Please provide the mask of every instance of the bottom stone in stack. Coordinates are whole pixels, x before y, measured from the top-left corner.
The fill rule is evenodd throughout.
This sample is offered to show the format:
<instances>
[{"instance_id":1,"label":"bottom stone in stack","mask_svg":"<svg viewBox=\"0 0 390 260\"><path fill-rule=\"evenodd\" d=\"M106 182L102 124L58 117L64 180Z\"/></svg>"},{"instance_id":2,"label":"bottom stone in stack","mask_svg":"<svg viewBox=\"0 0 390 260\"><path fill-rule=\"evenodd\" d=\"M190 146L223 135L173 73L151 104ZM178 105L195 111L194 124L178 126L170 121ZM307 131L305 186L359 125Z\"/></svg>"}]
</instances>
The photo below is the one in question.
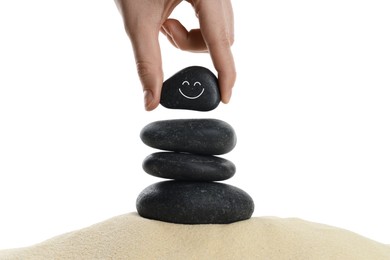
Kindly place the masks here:
<instances>
[{"instance_id":1,"label":"bottom stone in stack","mask_svg":"<svg viewBox=\"0 0 390 260\"><path fill-rule=\"evenodd\" d=\"M254 203L251 197L244 191L236 187L227 184L212 182L169 181L164 181L153 184L143 190L138 197L136 204L137 210L140 216L151 219L180 224L226 224L238 221L249 219L254 211Z\"/></svg>"}]
</instances>

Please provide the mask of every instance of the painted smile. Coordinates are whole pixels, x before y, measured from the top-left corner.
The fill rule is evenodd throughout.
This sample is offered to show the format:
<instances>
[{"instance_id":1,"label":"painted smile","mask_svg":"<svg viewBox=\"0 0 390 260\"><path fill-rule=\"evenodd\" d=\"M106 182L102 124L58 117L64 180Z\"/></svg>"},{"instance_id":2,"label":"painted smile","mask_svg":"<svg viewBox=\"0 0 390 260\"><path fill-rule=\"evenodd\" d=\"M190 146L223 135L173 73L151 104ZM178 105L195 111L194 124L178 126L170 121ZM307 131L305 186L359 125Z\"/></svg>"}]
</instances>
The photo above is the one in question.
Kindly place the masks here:
<instances>
[{"instance_id":1,"label":"painted smile","mask_svg":"<svg viewBox=\"0 0 390 260\"><path fill-rule=\"evenodd\" d=\"M183 92L180 87L179 90L179 91L182 96L188 99L196 99L200 97L204 92L204 88L202 88L201 92L199 92L201 93L195 96L189 96L183 93ZM188 86L191 84L187 81L184 81L182 84L182 86L186 85ZM198 85L201 86L201 83L200 82L196 82L195 81L194 86Z\"/></svg>"}]
</instances>

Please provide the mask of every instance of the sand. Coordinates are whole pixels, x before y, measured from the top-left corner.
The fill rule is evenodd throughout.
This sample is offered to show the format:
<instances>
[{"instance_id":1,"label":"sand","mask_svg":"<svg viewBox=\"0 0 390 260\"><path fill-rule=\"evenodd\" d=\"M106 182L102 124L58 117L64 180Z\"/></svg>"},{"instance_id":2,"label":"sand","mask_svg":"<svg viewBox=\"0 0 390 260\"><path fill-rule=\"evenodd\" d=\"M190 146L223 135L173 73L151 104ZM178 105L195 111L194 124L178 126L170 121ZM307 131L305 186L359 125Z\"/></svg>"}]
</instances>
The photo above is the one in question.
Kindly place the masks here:
<instances>
[{"instance_id":1,"label":"sand","mask_svg":"<svg viewBox=\"0 0 390 260\"><path fill-rule=\"evenodd\" d=\"M390 260L390 247L343 229L294 218L254 217L248 220L226 225L179 225L150 220L142 218L135 213L124 214L86 228L61 235L30 247L4 250L0 251L0 259L133 259L187 259L221 259L225 260L234 259L246 260L251 259L282 260L286 259L293 260L298 259L319 260L324 259L363 260Z\"/></svg>"}]
</instances>

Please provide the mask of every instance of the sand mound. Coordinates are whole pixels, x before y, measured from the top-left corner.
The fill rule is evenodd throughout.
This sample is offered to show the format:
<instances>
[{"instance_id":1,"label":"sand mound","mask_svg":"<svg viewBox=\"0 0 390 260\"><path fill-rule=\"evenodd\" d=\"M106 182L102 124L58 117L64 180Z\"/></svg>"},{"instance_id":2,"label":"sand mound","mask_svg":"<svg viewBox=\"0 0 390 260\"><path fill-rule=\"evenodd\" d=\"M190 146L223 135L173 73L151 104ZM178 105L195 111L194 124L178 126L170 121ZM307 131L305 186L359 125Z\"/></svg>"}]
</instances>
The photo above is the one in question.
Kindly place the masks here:
<instances>
[{"instance_id":1,"label":"sand mound","mask_svg":"<svg viewBox=\"0 0 390 260\"><path fill-rule=\"evenodd\" d=\"M317 260L321 259L390 260L390 247L379 243L342 229L297 219L285 219L270 217L255 217L248 220L226 225L184 225L172 224L140 218L135 212L113 218L86 228L58 236L30 247L0 251L0 259L135 259L221 259L225 260L232 259L274 259L278 260L289 259L304 259Z\"/></svg>"}]
</instances>

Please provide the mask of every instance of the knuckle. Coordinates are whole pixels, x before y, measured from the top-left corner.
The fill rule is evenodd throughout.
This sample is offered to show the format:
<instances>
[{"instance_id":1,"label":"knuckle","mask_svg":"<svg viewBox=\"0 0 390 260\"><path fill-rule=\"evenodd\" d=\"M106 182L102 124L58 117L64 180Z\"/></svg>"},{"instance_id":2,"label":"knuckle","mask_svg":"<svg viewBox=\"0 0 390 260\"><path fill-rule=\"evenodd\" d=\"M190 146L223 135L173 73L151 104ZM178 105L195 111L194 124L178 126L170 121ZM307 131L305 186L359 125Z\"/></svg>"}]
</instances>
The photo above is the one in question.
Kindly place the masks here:
<instances>
[{"instance_id":1,"label":"knuckle","mask_svg":"<svg viewBox=\"0 0 390 260\"><path fill-rule=\"evenodd\" d=\"M234 35L225 30L223 30L219 33L218 37L214 38L215 39L208 44L210 45L219 46L224 48L228 48L232 46L234 41Z\"/></svg>"},{"instance_id":2,"label":"knuckle","mask_svg":"<svg viewBox=\"0 0 390 260\"><path fill-rule=\"evenodd\" d=\"M137 61L136 66L138 74L141 79L148 77L152 72L152 66L150 62L142 61Z\"/></svg>"},{"instance_id":3,"label":"knuckle","mask_svg":"<svg viewBox=\"0 0 390 260\"><path fill-rule=\"evenodd\" d=\"M141 81L143 85L148 84L154 84L156 80L162 80L163 75L162 66L154 62L144 61L137 61L136 64L137 72Z\"/></svg>"},{"instance_id":4,"label":"knuckle","mask_svg":"<svg viewBox=\"0 0 390 260\"><path fill-rule=\"evenodd\" d=\"M230 46L232 46L234 44L235 38L233 33L231 33L230 35L229 33L229 38Z\"/></svg>"},{"instance_id":5,"label":"knuckle","mask_svg":"<svg viewBox=\"0 0 390 260\"><path fill-rule=\"evenodd\" d=\"M226 46L231 47L233 44L234 40L234 36L230 33L225 31L221 36L221 41L224 46Z\"/></svg>"}]
</instances>

